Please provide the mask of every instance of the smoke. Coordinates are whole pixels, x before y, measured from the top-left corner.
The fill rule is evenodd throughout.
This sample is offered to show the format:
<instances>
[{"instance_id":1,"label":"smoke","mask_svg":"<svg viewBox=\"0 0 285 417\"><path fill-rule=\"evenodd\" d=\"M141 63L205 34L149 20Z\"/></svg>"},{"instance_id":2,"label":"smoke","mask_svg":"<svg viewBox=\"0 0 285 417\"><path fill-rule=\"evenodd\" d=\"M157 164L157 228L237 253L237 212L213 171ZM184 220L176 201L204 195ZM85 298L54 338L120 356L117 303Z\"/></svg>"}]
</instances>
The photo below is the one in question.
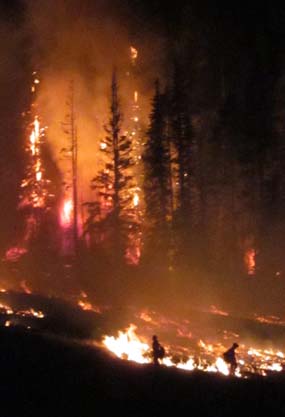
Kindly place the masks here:
<instances>
[{"instance_id":1,"label":"smoke","mask_svg":"<svg viewBox=\"0 0 285 417\"><path fill-rule=\"evenodd\" d=\"M41 82L38 100L39 112L44 124L48 126L47 137L52 149L54 159L63 172L67 170L66 162L62 161L61 149L69 147L67 135L63 131L63 124L69 111L67 104L69 84L73 79L76 123L78 138L78 165L79 199L80 203L91 199L90 181L96 174L102 163L99 146L105 135L103 127L108 121L111 76L113 69L117 68L121 107L124 118L123 129L127 129L134 90L138 91L142 125L147 126L147 118L154 80L157 76L160 63L156 57L161 46L161 37L152 35L152 40L147 35L136 38L130 34L135 32L136 19L133 21L120 2L114 2L63 0L51 4L48 0L42 0L37 2L26 1L26 29L32 40L32 66L34 70L39 70ZM131 44L138 49L138 58L135 66L131 64L130 49ZM137 31L142 32L138 26ZM150 49L147 45L153 45Z\"/></svg>"}]
</instances>

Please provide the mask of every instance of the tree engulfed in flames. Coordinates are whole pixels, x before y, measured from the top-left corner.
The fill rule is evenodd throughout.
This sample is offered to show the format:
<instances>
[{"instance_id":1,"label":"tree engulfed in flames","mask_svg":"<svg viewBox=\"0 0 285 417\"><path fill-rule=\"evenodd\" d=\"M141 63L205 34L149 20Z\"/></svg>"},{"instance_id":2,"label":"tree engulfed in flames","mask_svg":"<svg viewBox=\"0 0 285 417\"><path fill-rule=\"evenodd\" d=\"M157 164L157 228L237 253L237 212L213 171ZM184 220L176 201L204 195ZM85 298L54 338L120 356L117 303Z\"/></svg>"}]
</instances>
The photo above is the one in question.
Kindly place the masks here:
<instances>
[{"instance_id":1,"label":"tree engulfed in flames","mask_svg":"<svg viewBox=\"0 0 285 417\"><path fill-rule=\"evenodd\" d=\"M27 206L34 208L46 208L49 195L48 186L50 182L45 176L45 175L42 157L42 146L44 142L46 127L41 126L40 118L38 114L35 114L36 107L35 98L29 113L32 120L29 126L28 140L26 148L28 155L28 165L26 171L26 176L22 181L21 186L22 192L20 198L20 208ZM37 76L36 72L33 73L34 78L31 90L34 95L36 92L36 87L40 82Z\"/></svg>"},{"instance_id":2,"label":"tree engulfed in flames","mask_svg":"<svg viewBox=\"0 0 285 417\"><path fill-rule=\"evenodd\" d=\"M134 163L131 174L132 174L134 182L134 187L130 191L133 199L131 199L135 222L140 225L142 221L142 207L143 203L142 192L142 168L141 164L143 144L142 142L140 120L140 106L138 100L138 93L136 85L135 69L137 64L138 55L138 51L134 46L130 46L130 54L131 64L130 71L127 73L130 77L130 81L134 89L132 97L130 101L130 114L128 130L124 133L129 136L132 144L132 159ZM126 259L129 264L137 265L140 260L141 254L142 238L141 231L137 230L136 232L129 233L129 241L126 255Z\"/></svg>"},{"instance_id":3,"label":"tree engulfed in flames","mask_svg":"<svg viewBox=\"0 0 285 417\"><path fill-rule=\"evenodd\" d=\"M33 83L31 88L32 98L32 102L29 111L23 113L22 115L29 118L29 122L27 128L27 142L25 148L27 156L27 161L25 175L21 182L21 189L18 208L24 212L25 218L25 225L24 234L16 246L8 249L5 255L5 259L10 262L17 262L28 250L28 246L30 242L38 233L44 212L50 208L50 204L54 196L50 191L51 182L46 176L44 167L43 152L43 147L45 140L46 127L42 127L40 118L37 107L36 98L36 87L41 83L36 72L33 72Z\"/></svg>"}]
</instances>

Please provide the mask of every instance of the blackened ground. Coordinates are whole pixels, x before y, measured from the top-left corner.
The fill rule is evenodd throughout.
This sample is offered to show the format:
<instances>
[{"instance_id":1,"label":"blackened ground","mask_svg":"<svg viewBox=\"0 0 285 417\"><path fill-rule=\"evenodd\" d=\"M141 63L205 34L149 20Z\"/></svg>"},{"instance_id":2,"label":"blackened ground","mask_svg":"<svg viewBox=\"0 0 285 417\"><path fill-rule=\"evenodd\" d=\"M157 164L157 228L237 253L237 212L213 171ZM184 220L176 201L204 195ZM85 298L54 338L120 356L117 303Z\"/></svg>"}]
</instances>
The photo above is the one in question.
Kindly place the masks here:
<instances>
[{"instance_id":1,"label":"blackened ground","mask_svg":"<svg viewBox=\"0 0 285 417\"><path fill-rule=\"evenodd\" d=\"M285 412L285 375L277 375L265 378L258 377L254 379L243 380L198 372L190 372L164 367L156 368L152 365L139 365L114 358L104 351L94 347L84 345L64 339L37 332L28 331L22 328L0 328L0 417L11 416L16 417L27 416L50 417L73 416L79 417L103 415L122 416L147 416L154 417L160 415L211 416L229 416L233 414L243 416L282 416Z\"/></svg>"}]
</instances>

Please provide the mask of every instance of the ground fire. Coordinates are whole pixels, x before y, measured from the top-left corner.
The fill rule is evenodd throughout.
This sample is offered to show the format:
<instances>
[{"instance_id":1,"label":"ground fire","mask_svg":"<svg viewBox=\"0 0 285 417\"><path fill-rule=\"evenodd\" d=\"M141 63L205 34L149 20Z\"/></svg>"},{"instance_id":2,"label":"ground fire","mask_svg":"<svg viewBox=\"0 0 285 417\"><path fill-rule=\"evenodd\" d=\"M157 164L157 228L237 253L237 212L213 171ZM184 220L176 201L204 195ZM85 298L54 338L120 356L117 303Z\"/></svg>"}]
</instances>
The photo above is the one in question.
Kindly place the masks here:
<instances>
[{"instance_id":1,"label":"ground fire","mask_svg":"<svg viewBox=\"0 0 285 417\"><path fill-rule=\"evenodd\" d=\"M223 352L225 352L229 343L228 336L221 342L216 341L210 343L201 339L193 343L191 347L176 345L166 345L166 356L162 361L162 365L175 367L189 371L198 370L206 372L217 372L225 375L229 375L229 368L223 359ZM270 348L266 349L239 344L238 355L238 366L235 373L235 377L242 377L247 378L253 375L258 375L265 376L274 372L280 372L284 370L285 358L284 353L277 349ZM153 362L150 354L151 350L150 335L147 338L137 335L138 329L136 325L132 324L124 331L119 331L117 336L105 336L102 343L112 352L117 356L123 359L137 362L143 364Z\"/></svg>"},{"instance_id":2,"label":"ground fire","mask_svg":"<svg viewBox=\"0 0 285 417\"><path fill-rule=\"evenodd\" d=\"M224 323L225 328L221 331L199 326L199 319L194 323L186 319L171 318L150 310L137 310L133 308L128 310L128 315L132 315L133 322L122 330L118 330L111 335L104 334L104 325L96 341L92 341L91 335L94 329L90 328L90 335L82 343L99 346L121 359L142 364L152 364L151 347L151 337L160 331L166 353L161 362L161 366L172 367L186 371L200 370L199 371L229 375L229 368L223 359L223 354L233 340L238 340L237 360L238 366L234 376L241 378L249 378L255 376L265 377L277 373L284 372L285 355L278 341L272 341L270 346L262 346L262 341L253 342L255 336L251 336L252 342L249 342L248 334L242 341L243 334L234 333L228 325ZM5 327L24 326L27 330L38 329L42 326L37 320L49 320L50 300L46 306L45 301L30 292L24 296L18 293L8 291L3 287L0 292L0 307L1 325ZM77 303L70 299L75 313L78 308L90 316L99 317L103 324L107 315L111 321L118 319L116 311L112 312L112 307L97 305L88 300L88 295L81 290ZM279 336L283 334L284 324L276 324L276 316L274 322L265 319L260 323L259 317L251 317L250 320L260 326L268 326L270 322L271 329L279 330ZM212 313L210 308L208 314L213 318L227 318L231 315L220 315L219 311ZM241 319L239 328L243 329L243 324ZM39 301L43 307L39 309Z\"/></svg>"}]
</instances>

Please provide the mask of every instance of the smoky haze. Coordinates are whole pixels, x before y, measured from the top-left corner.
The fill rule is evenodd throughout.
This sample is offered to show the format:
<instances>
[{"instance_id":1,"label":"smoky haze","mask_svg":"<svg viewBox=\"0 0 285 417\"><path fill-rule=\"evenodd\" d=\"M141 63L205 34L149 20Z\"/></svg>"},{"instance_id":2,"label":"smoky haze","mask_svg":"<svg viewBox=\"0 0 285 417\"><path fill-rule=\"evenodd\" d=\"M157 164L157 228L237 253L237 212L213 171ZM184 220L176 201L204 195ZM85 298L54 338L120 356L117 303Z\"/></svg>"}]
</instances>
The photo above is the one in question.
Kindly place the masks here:
<instances>
[{"instance_id":1,"label":"smoky haze","mask_svg":"<svg viewBox=\"0 0 285 417\"><path fill-rule=\"evenodd\" d=\"M132 28L134 24L117 2L69 1L59 1L52 7L49 1L31 2L27 2L26 24L33 43L32 54L33 69L40 71L41 85L39 89L39 111L43 121L48 127L48 140L52 147L54 158L62 169L65 170L60 161L60 149L68 147L68 138L63 134L62 123L66 120L69 82L74 81L74 99L76 123L78 133L79 197L83 202L90 197L90 180L97 174L102 158L99 151L99 145L105 135L103 126L108 122L111 77L114 67L118 73L119 92L124 123L123 128L128 128L131 107L134 91L138 91L143 126L147 123L150 95L153 89L153 82L159 69L158 50L161 46L160 36L136 39L131 36ZM138 57L135 67L131 62L130 45L138 49ZM151 50L145 47L152 44Z\"/></svg>"}]
</instances>

